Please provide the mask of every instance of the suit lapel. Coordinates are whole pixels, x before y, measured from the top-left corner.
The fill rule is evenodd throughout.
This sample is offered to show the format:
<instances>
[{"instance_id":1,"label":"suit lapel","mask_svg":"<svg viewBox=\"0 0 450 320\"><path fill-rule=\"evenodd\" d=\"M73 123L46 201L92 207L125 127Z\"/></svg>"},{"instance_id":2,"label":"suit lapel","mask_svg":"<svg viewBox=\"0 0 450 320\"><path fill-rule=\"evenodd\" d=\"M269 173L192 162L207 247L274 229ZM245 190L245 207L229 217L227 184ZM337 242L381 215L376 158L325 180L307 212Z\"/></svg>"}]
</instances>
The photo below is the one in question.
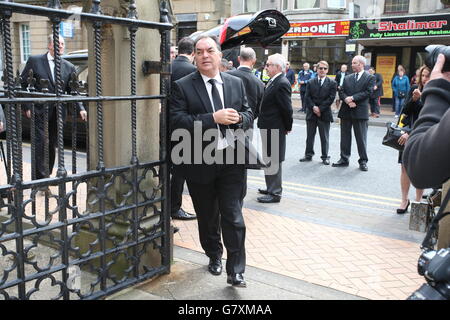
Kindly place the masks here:
<instances>
[{"instance_id":1,"label":"suit lapel","mask_svg":"<svg viewBox=\"0 0 450 320\"><path fill-rule=\"evenodd\" d=\"M230 101L232 89L232 85L228 78L223 76L222 72L221 75L221 76L223 83L223 90L224 108L226 108L230 106Z\"/></svg>"},{"instance_id":2,"label":"suit lapel","mask_svg":"<svg viewBox=\"0 0 450 320\"><path fill-rule=\"evenodd\" d=\"M201 100L205 110L208 113L214 113L215 111L211 103L206 87L202 78L199 72L198 72L194 75L193 80L193 85L200 99Z\"/></svg>"},{"instance_id":3,"label":"suit lapel","mask_svg":"<svg viewBox=\"0 0 450 320\"><path fill-rule=\"evenodd\" d=\"M54 82L50 68L49 63L47 56L47 54L44 54L41 59L45 70L46 70L47 74L47 78L53 87L55 86L54 83Z\"/></svg>"}]
</instances>

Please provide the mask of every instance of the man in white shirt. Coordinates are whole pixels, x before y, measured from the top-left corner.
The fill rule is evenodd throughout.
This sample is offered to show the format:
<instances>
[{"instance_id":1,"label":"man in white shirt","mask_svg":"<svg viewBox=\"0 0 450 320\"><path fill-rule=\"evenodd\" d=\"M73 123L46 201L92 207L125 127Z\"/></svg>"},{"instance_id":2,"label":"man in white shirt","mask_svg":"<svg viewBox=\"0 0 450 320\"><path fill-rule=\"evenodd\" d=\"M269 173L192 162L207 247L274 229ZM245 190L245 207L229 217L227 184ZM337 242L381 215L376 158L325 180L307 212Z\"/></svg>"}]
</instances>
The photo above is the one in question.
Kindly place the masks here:
<instances>
[{"instance_id":1,"label":"man in white shirt","mask_svg":"<svg viewBox=\"0 0 450 320\"><path fill-rule=\"evenodd\" d=\"M219 71L222 55L219 44L213 37L203 36L196 40L195 49L195 59L198 71L175 81L170 103L171 125L175 133L178 129L188 130L192 138L189 145L191 157L189 160L183 159L181 163L174 161L174 170L186 180L196 213L199 230L200 243L209 259L208 271L214 275L220 275L222 271L222 261L223 247L221 239L222 234L227 253L226 269L227 273L227 283L239 287L245 287L246 283L243 276L245 269L245 225L242 213L243 199L245 195L245 166L232 161L222 164L215 162L211 164L202 157L211 143L207 141L197 141L198 136L193 133L199 125L203 136L208 129L215 133L215 146L213 150L215 155L235 151L234 141L227 141L227 130L237 128L247 130L253 122L253 114L247 102L244 85L241 79Z\"/></svg>"}]
</instances>

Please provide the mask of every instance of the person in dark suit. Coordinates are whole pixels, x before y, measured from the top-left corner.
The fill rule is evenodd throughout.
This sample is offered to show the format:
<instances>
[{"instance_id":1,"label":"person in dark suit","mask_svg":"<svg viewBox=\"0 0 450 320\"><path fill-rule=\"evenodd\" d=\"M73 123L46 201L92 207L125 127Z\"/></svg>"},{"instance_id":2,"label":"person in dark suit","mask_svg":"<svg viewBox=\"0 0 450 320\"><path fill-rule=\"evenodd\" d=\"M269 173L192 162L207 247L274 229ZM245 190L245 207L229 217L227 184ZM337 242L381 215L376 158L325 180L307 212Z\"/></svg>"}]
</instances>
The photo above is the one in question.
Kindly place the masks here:
<instances>
[{"instance_id":1,"label":"person in dark suit","mask_svg":"<svg viewBox=\"0 0 450 320\"><path fill-rule=\"evenodd\" d=\"M238 57L239 65L238 69L228 72L228 73L241 79L244 83L245 88L247 96L249 106L250 106L254 115L254 119L258 118L259 110L260 106L264 92L264 85L262 81L256 77L252 72L253 67L256 62L256 54L254 50L249 47L241 49L240 56Z\"/></svg>"},{"instance_id":2,"label":"person in dark suit","mask_svg":"<svg viewBox=\"0 0 450 320\"><path fill-rule=\"evenodd\" d=\"M355 56L352 61L352 68L354 73L345 77L343 85L339 93L341 99L343 103L337 116L341 119L341 124L340 159L335 163L333 163L333 167L347 167L349 164L349 160L351 152L351 138L352 127L356 138L359 157L359 167L361 171L368 171L367 162L368 162L367 149L367 136L369 113L369 99L372 93L375 82L375 78L368 73L364 69L366 61L363 56Z\"/></svg>"},{"instance_id":3,"label":"person in dark suit","mask_svg":"<svg viewBox=\"0 0 450 320\"><path fill-rule=\"evenodd\" d=\"M378 118L380 114L380 97L384 96L383 85L383 79L381 74L377 73L374 67L370 67L369 69L369 73L373 76L375 77L375 85L373 89L373 92L369 100L370 105L371 117Z\"/></svg>"},{"instance_id":4,"label":"person in dark suit","mask_svg":"<svg viewBox=\"0 0 450 320\"><path fill-rule=\"evenodd\" d=\"M252 125L253 115L248 104L242 80L226 73L218 72L222 54L216 39L208 36L200 36L195 43L195 59L198 71L191 74L175 82L171 96L171 121L173 129L179 129L183 132L188 132L192 142L188 143L190 152L182 152L191 154L191 158L178 161L172 152L172 159L176 169L186 180L197 216L201 245L209 259L208 271L214 275L220 275L222 271L221 259L223 251L221 239L221 230L227 252L226 270L227 274L227 283L240 287L246 287L244 276L246 259L245 250L245 234L246 230L242 212L243 199L245 194L245 166L232 161L211 161L205 157L208 150L214 154L214 159L221 159L221 155L228 152L234 152L232 140L229 136L230 129L237 128L246 130ZM214 142L209 144L201 138L208 133L213 133ZM201 134L194 134L199 130Z\"/></svg>"},{"instance_id":5,"label":"person in dark suit","mask_svg":"<svg viewBox=\"0 0 450 320\"><path fill-rule=\"evenodd\" d=\"M257 197L257 201L264 203L271 203L280 202L282 191L282 163L285 159L286 139L286 135L291 132L293 121L293 112L291 100L291 85L283 73L286 69L285 66L286 60L282 55L276 54L269 56L266 66L268 73L271 78L266 87L264 94L258 119L258 126L261 130L261 135L264 154L270 157L270 167L264 169L265 173L266 189L257 190L265 196Z\"/></svg>"},{"instance_id":6,"label":"person in dark suit","mask_svg":"<svg viewBox=\"0 0 450 320\"><path fill-rule=\"evenodd\" d=\"M350 74L347 70L348 70L348 66L346 64L342 64L341 67L341 68L336 74L335 81L337 85L338 93L343 85L343 82L346 76ZM340 109L341 101L339 95L337 95L336 102L336 114L339 109Z\"/></svg>"},{"instance_id":7,"label":"person in dark suit","mask_svg":"<svg viewBox=\"0 0 450 320\"><path fill-rule=\"evenodd\" d=\"M180 40L178 44L178 54L171 64L171 84L173 87L174 82L197 70L193 64L194 56L194 40L188 37L185 37ZM182 197L185 179L181 176L172 171L171 182L171 215L172 219L187 220L196 219L196 215L185 211L181 208L182 204Z\"/></svg>"},{"instance_id":8,"label":"person in dark suit","mask_svg":"<svg viewBox=\"0 0 450 320\"><path fill-rule=\"evenodd\" d=\"M307 137L306 142L305 156L299 160L300 162L311 161L314 154L314 142L317 128L318 128L321 142L322 160L323 164L328 165L330 164L328 152L329 148L329 139L330 125L333 120L331 106L336 96L336 82L333 80L327 77L329 66L326 61L320 61L318 64L318 77L308 83L305 96L306 112Z\"/></svg>"},{"instance_id":9,"label":"person in dark suit","mask_svg":"<svg viewBox=\"0 0 450 320\"><path fill-rule=\"evenodd\" d=\"M289 81L291 85L291 87L294 86L294 85L296 81L295 77L295 73L290 67L290 63L288 60L286 63L286 77Z\"/></svg>"},{"instance_id":10,"label":"person in dark suit","mask_svg":"<svg viewBox=\"0 0 450 320\"><path fill-rule=\"evenodd\" d=\"M55 160L55 152L57 141L57 112L55 104L49 106L48 123L49 171L46 170L45 157L45 139L44 124L45 106L41 104L35 104L35 118L36 128L35 133L36 137L35 144L36 148L35 157L36 171L34 174L34 179L40 179L48 177L52 172ZM45 79L49 80L48 93L56 93L55 78L55 72L54 49L53 36L48 36L48 52L42 55L30 56L21 74L21 84L23 89L26 89L28 85L27 80L29 76L29 71L33 70L33 76L36 80L34 86L38 92L42 89L40 80ZM71 75L76 72L75 66L66 60L61 59L61 73L62 89L63 93L70 94L71 90L69 83L71 79ZM87 122L87 112L81 103L77 103L77 110L81 118ZM64 52L65 44L64 38L59 36L59 53L61 56ZM28 118L31 118L31 105L24 105L25 113ZM64 120L67 113L66 107L64 109ZM49 192L49 190L40 190Z\"/></svg>"}]
</instances>

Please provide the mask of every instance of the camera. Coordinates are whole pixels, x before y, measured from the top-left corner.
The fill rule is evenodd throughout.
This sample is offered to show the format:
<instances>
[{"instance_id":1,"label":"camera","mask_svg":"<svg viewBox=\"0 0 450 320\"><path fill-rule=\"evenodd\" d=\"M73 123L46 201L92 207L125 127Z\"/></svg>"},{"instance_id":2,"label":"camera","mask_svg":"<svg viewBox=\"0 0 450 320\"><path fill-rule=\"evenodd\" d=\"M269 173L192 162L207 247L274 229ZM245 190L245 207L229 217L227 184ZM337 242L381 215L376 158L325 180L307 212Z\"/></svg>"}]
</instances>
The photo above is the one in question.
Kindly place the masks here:
<instances>
[{"instance_id":1,"label":"camera","mask_svg":"<svg viewBox=\"0 0 450 320\"><path fill-rule=\"evenodd\" d=\"M450 300L450 248L438 250L440 251L431 250L427 248L422 253L418 262L418 270L419 274L424 276L427 282L407 298L407 300Z\"/></svg>"},{"instance_id":2,"label":"camera","mask_svg":"<svg viewBox=\"0 0 450 320\"><path fill-rule=\"evenodd\" d=\"M425 48L425 49L428 53L428 54L425 61L426 66L432 70L437 60L437 58L440 53L444 54L445 58L445 62L442 72L446 72L450 71L450 46L440 45L430 45Z\"/></svg>"}]
</instances>

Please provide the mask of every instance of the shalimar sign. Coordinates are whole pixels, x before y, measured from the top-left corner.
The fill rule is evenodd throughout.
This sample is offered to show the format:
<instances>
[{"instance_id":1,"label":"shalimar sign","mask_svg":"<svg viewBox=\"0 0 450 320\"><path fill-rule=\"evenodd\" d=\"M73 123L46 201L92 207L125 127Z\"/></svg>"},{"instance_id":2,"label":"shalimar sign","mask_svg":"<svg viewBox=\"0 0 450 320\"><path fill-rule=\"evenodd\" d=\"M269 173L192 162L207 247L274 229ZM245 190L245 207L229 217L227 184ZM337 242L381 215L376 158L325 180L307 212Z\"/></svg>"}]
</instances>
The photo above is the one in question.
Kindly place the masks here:
<instances>
[{"instance_id":1,"label":"shalimar sign","mask_svg":"<svg viewBox=\"0 0 450 320\"><path fill-rule=\"evenodd\" d=\"M450 36L450 25L449 21L450 15L428 15L426 16L411 16L376 19L354 20L350 24L350 33L349 37L356 40L365 39L377 39L400 38L411 38L437 36Z\"/></svg>"}]
</instances>

